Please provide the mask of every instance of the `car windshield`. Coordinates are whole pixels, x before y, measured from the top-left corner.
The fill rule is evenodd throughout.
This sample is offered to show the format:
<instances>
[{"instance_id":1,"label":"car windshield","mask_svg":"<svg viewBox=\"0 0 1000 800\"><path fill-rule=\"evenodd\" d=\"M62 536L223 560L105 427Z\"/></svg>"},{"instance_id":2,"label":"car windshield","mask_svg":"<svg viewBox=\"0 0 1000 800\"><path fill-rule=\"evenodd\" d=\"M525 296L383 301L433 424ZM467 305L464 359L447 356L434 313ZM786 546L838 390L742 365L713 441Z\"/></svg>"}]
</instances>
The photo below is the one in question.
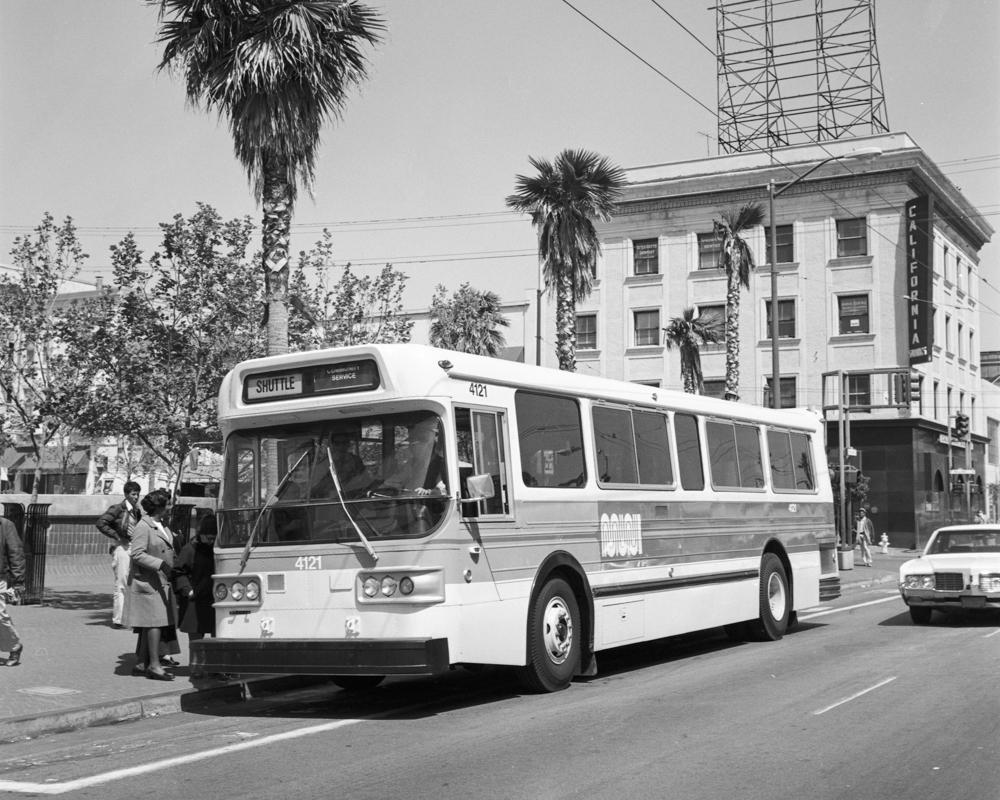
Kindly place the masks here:
<instances>
[{"instance_id":1,"label":"car windshield","mask_svg":"<svg viewBox=\"0 0 1000 800\"><path fill-rule=\"evenodd\" d=\"M975 528L939 532L929 544L926 554L989 553L1000 553L1000 531L985 531Z\"/></svg>"},{"instance_id":2,"label":"car windshield","mask_svg":"<svg viewBox=\"0 0 1000 800\"><path fill-rule=\"evenodd\" d=\"M242 546L256 523L257 544L281 544L358 541L355 523L366 537L409 537L426 535L440 523L448 503L448 473L440 418L430 411L413 411L238 432L229 436L226 444L218 542L219 547Z\"/></svg>"}]
</instances>

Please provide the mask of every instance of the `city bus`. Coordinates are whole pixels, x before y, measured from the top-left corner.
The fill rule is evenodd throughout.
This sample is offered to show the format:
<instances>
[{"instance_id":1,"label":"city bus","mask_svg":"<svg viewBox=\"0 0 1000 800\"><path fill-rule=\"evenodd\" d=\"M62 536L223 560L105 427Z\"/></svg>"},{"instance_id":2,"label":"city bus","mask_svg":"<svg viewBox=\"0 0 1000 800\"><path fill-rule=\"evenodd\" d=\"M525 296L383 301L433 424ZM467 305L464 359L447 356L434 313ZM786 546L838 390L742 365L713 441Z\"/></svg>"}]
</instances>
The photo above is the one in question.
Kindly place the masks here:
<instances>
[{"instance_id":1,"label":"city bus","mask_svg":"<svg viewBox=\"0 0 1000 800\"><path fill-rule=\"evenodd\" d=\"M574 677L597 674L597 654L607 649L719 626L735 639L778 640L795 621L797 612L839 595L833 505L821 418L807 409L774 410L636 384L410 344L356 346L274 356L240 363L222 381L218 418L225 440L214 585L217 636L192 643L192 666L211 673L326 675L343 688L373 688L388 675L435 675L459 666L502 665L517 669L526 687L541 692L564 689Z\"/></svg>"}]
</instances>

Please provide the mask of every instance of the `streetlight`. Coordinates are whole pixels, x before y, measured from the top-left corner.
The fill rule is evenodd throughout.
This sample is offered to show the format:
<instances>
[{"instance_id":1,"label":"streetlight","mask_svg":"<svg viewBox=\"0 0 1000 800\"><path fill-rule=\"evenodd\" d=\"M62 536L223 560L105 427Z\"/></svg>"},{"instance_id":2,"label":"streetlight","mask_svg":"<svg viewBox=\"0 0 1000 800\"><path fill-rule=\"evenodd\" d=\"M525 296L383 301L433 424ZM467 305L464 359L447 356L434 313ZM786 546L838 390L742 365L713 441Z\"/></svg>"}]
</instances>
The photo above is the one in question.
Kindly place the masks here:
<instances>
[{"instance_id":1,"label":"streetlight","mask_svg":"<svg viewBox=\"0 0 1000 800\"><path fill-rule=\"evenodd\" d=\"M879 155L883 152L881 148L872 146L858 149L842 155L832 155L820 161L808 170L791 181L777 188L773 177L768 184L769 197L770 265L770 298L771 320L770 328L772 363L771 389L772 393L771 406L776 409L781 408L780 387L778 324L777 269L776 227L774 205L777 197L824 165L832 161L841 161L861 157Z\"/></svg>"}]
</instances>

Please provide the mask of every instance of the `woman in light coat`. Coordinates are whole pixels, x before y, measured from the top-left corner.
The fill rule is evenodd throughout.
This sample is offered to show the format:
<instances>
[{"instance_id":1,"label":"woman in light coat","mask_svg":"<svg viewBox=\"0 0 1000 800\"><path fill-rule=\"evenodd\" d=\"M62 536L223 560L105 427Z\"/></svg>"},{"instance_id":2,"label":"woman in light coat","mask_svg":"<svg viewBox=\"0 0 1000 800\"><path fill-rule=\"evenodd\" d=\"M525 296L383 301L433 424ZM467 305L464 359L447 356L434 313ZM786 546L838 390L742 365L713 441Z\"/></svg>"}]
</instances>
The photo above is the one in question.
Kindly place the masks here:
<instances>
[{"instance_id":1,"label":"woman in light coat","mask_svg":"<svg viewBox=\"0 0 1000 800\"><path fill-rule=\"evenodd\" d=\"M164 671L159 657L161 641L166 636L174 636L177 617L176 604L169 577L172 571L174 560L173 537L163 521L170 508L170 494L162 489L148 493L141 501L144 515L133 528L130 549L130 566L125 615L127 622L139 635L137 670L141 670L147 678L164 681L173 680L174 676Z\"/></svg>"}]
</instances>

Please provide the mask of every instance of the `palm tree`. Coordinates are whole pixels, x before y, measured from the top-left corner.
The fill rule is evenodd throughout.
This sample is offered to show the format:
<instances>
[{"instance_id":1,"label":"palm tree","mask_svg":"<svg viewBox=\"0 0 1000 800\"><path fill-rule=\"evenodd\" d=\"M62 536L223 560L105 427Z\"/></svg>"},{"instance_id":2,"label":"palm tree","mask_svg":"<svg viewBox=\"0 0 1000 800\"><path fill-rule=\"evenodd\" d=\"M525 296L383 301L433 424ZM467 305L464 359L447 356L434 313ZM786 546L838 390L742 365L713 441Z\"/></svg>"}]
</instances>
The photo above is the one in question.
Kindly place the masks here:
<instances>
[{"instance_id":1,"label":"palm tree","mask_svg":"<svg viewBox=\"0 0 1000 800\"><path fill-rule=\"evenodd\" d=\"M429 340L433 346L463 352L497 357L501 354L505 345L505 337L500 328L509 327L509 320L503 315L500 297L494 292L488 290L482 291L475 289L465 281L449 300L446 295L446 288L439 284L432 300Z\"/></svg>"},{"instance_id":2,"label":"palm tree","mask_svg":"<svg viewBox=\"0 0 1000 800\"><path fill-rule=\"evenodd\" d=\"M594 220L609 221L625 181L624 171L604 157L589 151L567 149L560 153L553 163L544 159L528 158L538 173L534 176L516 175L516 193L506 197L507 207L530 214L538 239L538 255L543 271L544 284L547 290L556 289L556 304L557 353L560 369L574 372L576 343L575 322L577 301L586 299L591 291L597 257L601 250Z\"/></svg>"},{"instance_id":3,"label":"palm tree","mask_svg":"<svg viewBox=\"0 0 1000 800\"><path fill-rule=\"evenodd\" d=\"M741 286L749 289L749 275L756 265L749 244L741 237L744 232L762 223L764 217L763 208L759 203L748 202L737 209L720 210L721 219L713 220L715 233L720 240L720 267L727 275L726 316L726 375L725 398L734 401L739 399L739 330L740 294Z\"/></svg>"},{"instance_id":4,"label":"palm tree","mask_svg":"<svg viewBox=\"0 0 1000 800\"><path fill-rule=\"evenodd\" d=\"M676 347L680 350L681 372L684 391L688 393L699 394L705 393L700 357L700 347L704 344L721 342L725 336L725 322L714 313L702 317L696 308L684 308L681 317L672 317L665 330L665 338L668 349Z\"/></svg>"},{"instance_id":5,"label":"palm tree","mask_svg":"<svg viewBox=\"0 0 1000 800\"><path fill-rule=\"evenodd\" d=\"M237 3L230 0L160 0L160 41L165 47L159 69L172 67L184 72L189 103L227 117L237 159L245 168L263 212L262 234L267 302L267 352L280 353L288 351L288 295L290 226L299 183L311 191L321 126L343 112L349 90L367 77L367 62L361 46L378 44L385 26L377 12L352 0L284 0L280 2Z\"/></svg>"}]
</instances>

